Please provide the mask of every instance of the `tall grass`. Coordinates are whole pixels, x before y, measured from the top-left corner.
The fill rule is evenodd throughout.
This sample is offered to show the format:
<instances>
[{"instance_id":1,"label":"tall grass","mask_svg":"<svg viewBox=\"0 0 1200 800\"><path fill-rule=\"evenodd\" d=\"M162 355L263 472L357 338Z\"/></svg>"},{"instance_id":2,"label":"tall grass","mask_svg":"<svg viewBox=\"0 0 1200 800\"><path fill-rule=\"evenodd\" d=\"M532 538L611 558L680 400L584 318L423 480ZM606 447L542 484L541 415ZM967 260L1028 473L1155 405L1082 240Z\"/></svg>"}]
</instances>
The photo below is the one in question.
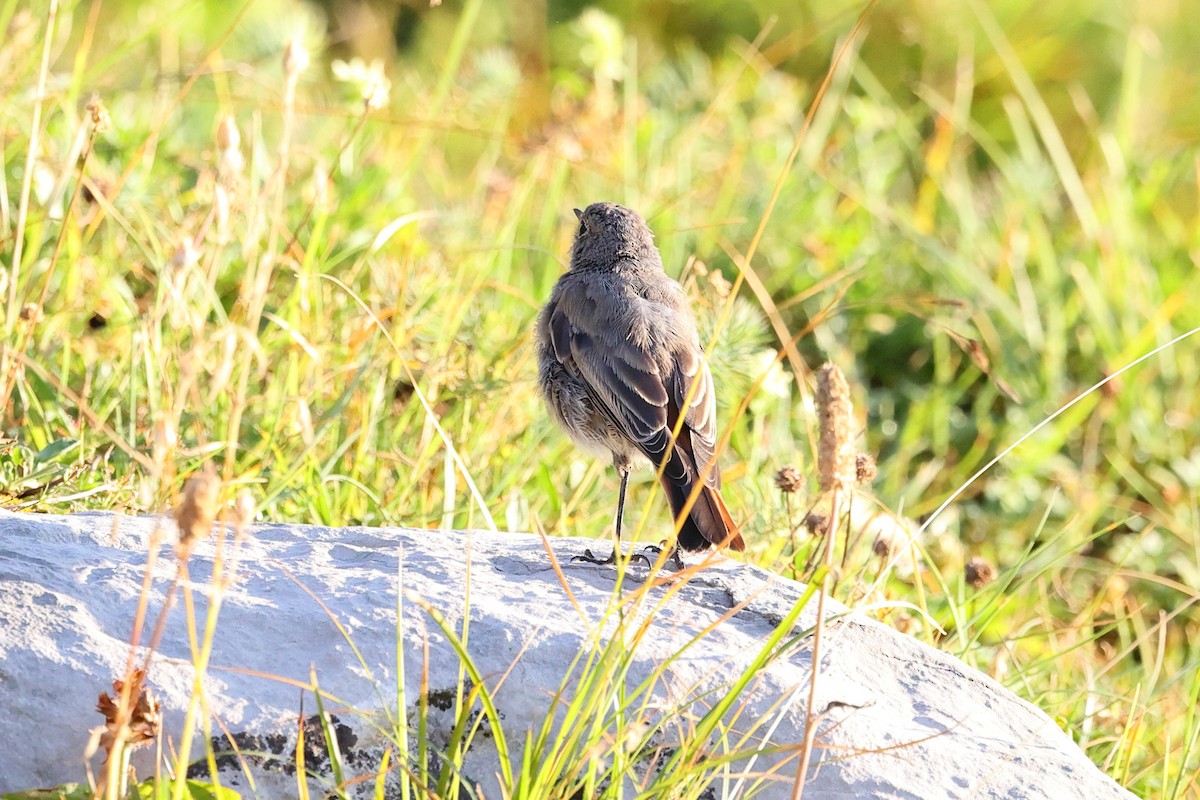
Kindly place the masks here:
<instances>
[{"instance_id":1,"label":"tall grass","mask_svg":"<svg viewBox=\"0 0 1200 800\"><path fill-rule=\"evenodd\" d=\"M1195 163L1165 120L1167 98L1147 85L1187 61L1164 22L1117 20L1123 44L1096 68L1123 76L1111 95L1074 85L1065 105L1050 65L1009 36L1009 10L970 6L969 33L930 53L931 70L904 89L872 68L871 30L836 68L790 170L782 170L820 78L779 69L801 39L817 50L825 39L778 27L709 57L683 44L666 52L599 17L550 33L588 56L554 71L549 124L525 135L520 73L510 50L483 46L476 1L430 25L437 58L389 64L390 88L366 65L345 65L335 83L319 55L303 70L289 41L317 50L316 26L279 25L305 14L286 0L262 0L219 15L196 3L169 14L104 4L2 4L0 248L4 335L0 361L0 502L14 508L159 510L176 501L184 479L211 462L220 466L222 500L248 489L262 518L323 523L515 529L600 536L610 527L613 477L551 429L534 391L531 322L562 267L572 207L603 198L632 204L648 217L670 273L682 279L709 332L723 425L733 419L722 460L730 505L745 523L750 561L791 574L813 560L824 504L816 484L811 368L830 359L850 375L863 450L878 456L874 495L846 504L857 526L842 560L837 592L978 666L1050 712L1107 772L1143 795L1197 798L1200 591L1200 365L1195 337L1172 345L1080 399L969 483L984 464L1096 383L1200 324ZM631 488L630 523L653 541L671 524L647 477ZM912 519L924 521L917 559L898 556ZM783 466L799 467L804 480L784 494L773 479ZM964 570L973 556L996 565L994 582ZM833 16L826 29L848 33L853 18ZM908 602L932 620L895 610ZM958 500L928 519L960 487Z\"/></svg>"}]
</instances>

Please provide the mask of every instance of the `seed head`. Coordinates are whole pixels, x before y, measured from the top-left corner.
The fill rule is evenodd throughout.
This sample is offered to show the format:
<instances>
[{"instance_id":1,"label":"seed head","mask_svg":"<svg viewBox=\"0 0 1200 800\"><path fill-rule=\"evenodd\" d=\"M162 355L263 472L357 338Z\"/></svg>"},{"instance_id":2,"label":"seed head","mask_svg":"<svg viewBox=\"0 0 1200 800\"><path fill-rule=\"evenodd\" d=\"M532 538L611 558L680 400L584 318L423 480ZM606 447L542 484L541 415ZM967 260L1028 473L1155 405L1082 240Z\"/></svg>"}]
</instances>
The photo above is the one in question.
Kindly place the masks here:
<instances>
[{"instance_id":1,"label":"seed head","mask_svg":"<svg viewBox=\"0 0 1200 800\"><path fill-rule=\"evenodd\" d=\"M217 505L220 483L212 464L208 463L201 471L188 478L183 488L181 504L175 509L175 517L179 532L179 547L182 554L188 554L195 542L209 535L218 510Z\"/></svg>"},{"instance_id":2,"label":"seed head","mask_svg":"<svg viewBox=\"0 0 1200 800\"><path fill-rule=\"evenodd\" d=\"M848 384L844 375L837 366L827 363L818 371L817 380L816 406L819 420L818 475L820 489L826 493L834 488L849 489L854 485L856 477L855 457L852 440L853 411Z\"/></svg>"},{"instance_id":3,"label":"seed head","mask_svg":"<svg viewBox=\"0 0 1200 800\"><path fill-rule=\"evenodd\" d=\"M893 550L894 544L888 537L879 536L873 541L872 549L875 555L882 559L890 558Z\"/></svg>"},{"instance_id":4,"label":"seed head","mask_svg":"<svg viewBox=\"0 0 1200 800\"><path fill-rule=\"evenodd\" d=\"M235 150L240 148L240 132L237 126L235 118L231 115L227 115L223 116L218 126L216 137L217 144L220 151Z\"/></svg>"},{"instance_id":5,"label":"seed head","mask_svg":"<svg viewBox=\"0 0 1200 800\"><path fill-rule=\"evenodd\" d=\"M113 680L114 697L105 692L99 695L96 709L105 717L105 727L99 743L110 755L123 721L127 725L126 743L133 748L148 744L158 737L161 727L160 704L150 691L144 687L145 671L136 668L129 677L129 694L130 708L124 721L119 700L125 689L125 681Z\"/></svg>"},{"instance_id":6,"label":"seed head","mask_svg":"<svg viewBox=\"0 0 1200 800\"><path fill-rule=\"evenodd\" d=\"M964 576L968 584L977 590L982 588L991 582L996 578L996 568L989 561L977 556L970 559L964 567Z\"/></svg>"},{"instance_id":7,"label":"seed head","mask_svg":"<svg viewBox=\"0 0 1200 800\"><path fill-rule=\"evenodd\" d=\"M1122 393L1123 385L1119 377L1113 378L1112 374L1109 370L1105 369L1101 372L1106 381L1101 385L1100 390L1102 397L1110 399L1118 397Z\"/></svg>"},{"instance_id":8,"label":"seed head","mask_svg":"<svg viewBox=\"0 0 1200 800\"><path fill-rule=\"evenodd\" d=\"M225 115L221 120L217 129L216 140L218 148L218 165L220 173L227 176L240 174L244 166L245 160L240 148L241 140L240 132L233 115Z\"/></svg>"},{"instance_id":9,"label":"seed head","mask_svg":"<svg viewBox=\"0 0 1200 800\"><path fill-rule=\"evenodd\" d=\"M97 94L93 94L87 106L93 128L97 133L101 133L105 132L111 128L111 119L107 109Z\"/></svg>"},{"instance_id":10,"label":"seed head","mask_svg":"<svg viewBox=\"0 0 1200 800\"><path fill-rule=\"evenodd\" d=\"M21 307L19 314L19 319L27 323L31 326L36 325L45 317L41 306L34 303L28 303Z\"/></svg>"},{"instance_id":11,"label":"seed head","mask_svg":"<svg viewBox=\"0 0 1200 800\"><path fill-rule=\"evenodd\" d=\"M877 475L877 466L874 457L866 453L857 454L855 463L856 469L856 483L860 486L867 486L871 484Z\"/></svg>"},{"instance_id":12,"label":"seed head","mask_svg":"<svg viewBox=\"0 0 1200 800\"><path fill-rule=\"evenodd\" d=\"M367 111L376 111L386 106L389 101L391 84L384 71L384 63L378 59L372 61L369 65L360 58L356 57L350 61L334 60L330 66L336 80L346 83L359 91Z\"/></svg>"},{"instance_id":13,"label":"seed head","mask_svg":"<svg viewBox=\"0 0 1200 800\"><path fill-rule=\"evenodd\" d=\"M803 486L803 478L799 470L794 467L789 465L779 469L775 476L775 484L779 490L785 494L791 494L800 490Z\"/></svg>"},{"instance_id":14,"label":"seed head","mask_svg":"<svg viewBox=\"0 0 1200 800\"><path fill-rule=\"evenodd\" d=\"M969 357L983 373L987 373L990 367L990 361L982 344L980 341L972 338L967 340L965 345L965 349Z\"/></svg>"},{"instance_id":15,"label":"seed head","mask_svg":"<svg viewBox=\"0 0 1200 800\"><path fill-rule=\"evenodd\" d=\"M296 35L289 42L285 50L283 63L285 75L289 77L297 76L306 70L310 62L310 56L303 43L301 36Z\"/></svg>"}]
</instances>

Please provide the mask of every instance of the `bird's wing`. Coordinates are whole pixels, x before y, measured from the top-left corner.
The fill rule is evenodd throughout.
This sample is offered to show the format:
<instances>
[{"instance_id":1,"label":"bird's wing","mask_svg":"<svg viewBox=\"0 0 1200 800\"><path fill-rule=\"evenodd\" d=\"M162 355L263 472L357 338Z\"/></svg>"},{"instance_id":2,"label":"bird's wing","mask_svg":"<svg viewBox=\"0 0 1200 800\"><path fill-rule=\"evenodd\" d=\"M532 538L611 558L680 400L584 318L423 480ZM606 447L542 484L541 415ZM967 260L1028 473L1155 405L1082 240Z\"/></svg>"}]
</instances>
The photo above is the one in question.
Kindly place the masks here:
<instances>
[{"instance_id":1,"label":"bird's wing","mask_svg":"<svg viewBox=\"0 0 1200 800\"><path fill-rule=\"evenodd\" d=\"M684 343L675 353L671 378L672 397L668 409L668 424L672 430L678 418L679 409L687 407L680 436L681 444L691 454L697 473L704 475L705 485L720 489L720 473L714 461L716 438L715 392L712 377L702 350L697 343Z\"/></svg>"},{"instance_id":2,"label":"bird's wing","mask_svg":"<svg viewBox=\"0 0 1200 800\"><path fill-rule=\"evenodd\" d=\"M652 354L644 347L638 346L625 333L614 328L609 320L603 320L590 303L560 301L551 313L549 323L551 342L558 360L578 377L595 404L654 465L667 462L667 476L673 480L686 480L687 466L679 460L670 457L671 428L668 424L668 407L673 403L667 387L676 384L671 375L664 376Z\"/></svg>"},{"instance_id":3,"label":"bird's wing","mask_svg":"<svg viewBox=\"0 0 1200 800\"><path fill-rule=\"evenodd\" d=\"M720 487L720 476L715 464L705 469L713 459L716 438L715 395L711 375L698 344L681 342L670 359L658 359L626 333L602 321L589 304L568 302L560 302L550 316L551 339L557 358L578 376L596 405L656 467L666 461L665 475L669 480L690 482L696 474L705 474L705 485ZM686 408L677 444L685 458L673 458L668 453L681 409Z\"/></svg>"}]
</instances>

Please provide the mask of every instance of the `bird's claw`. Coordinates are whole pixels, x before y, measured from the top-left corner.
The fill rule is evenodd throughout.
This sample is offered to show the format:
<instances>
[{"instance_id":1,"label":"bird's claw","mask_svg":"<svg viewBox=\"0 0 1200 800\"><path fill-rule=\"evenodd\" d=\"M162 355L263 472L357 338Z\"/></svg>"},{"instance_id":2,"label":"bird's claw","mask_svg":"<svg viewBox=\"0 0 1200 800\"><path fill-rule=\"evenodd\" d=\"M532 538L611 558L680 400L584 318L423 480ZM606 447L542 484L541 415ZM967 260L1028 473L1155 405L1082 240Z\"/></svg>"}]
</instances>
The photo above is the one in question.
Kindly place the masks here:
<instances>
[{"instance_id":1,"label":"bird's claw","mask_svg":"<svg viewBox=\"0 0 1200 800\"><path fill-rule=\"evenodd\" d=\"M571 561L581 561L601 565L612 565L616 563L617 559L617 552L615 548L613 552L608 558L602 560L593 555L590 549L586 549L583 555L572 557ZM635 553L630 555L628 563L632 564L635 560L640 559L644 562L647 568L652 567L652 562L643 553Z\"/></svg>"},{"instance_id":2,"label":"bird's claw","mask_svg":"<svg viewBox=\"0 0 1200 800\"><path fill-rule=\"evenodd\" d=\"M580 561L601 565L607 565L615 563L616 551L607 558L602 560L595 557L590 549L586 549L583 555L575 556L571 558L571 562Z\"/></svg>"},{"instance_id":3,"label":"bird's claw","mask_svg":"<svg viewBox=\"0 0 1200 800\"><path fill-rule=\"evenodd\" d=\"M671 560L677 570L682 570L684 567L678 546L671 548L668 559ZM651 544L644 547L644 551L651 551L657 556L661 554L666 548L665 543L658 545Z\"/></svg>"}]
</instances>

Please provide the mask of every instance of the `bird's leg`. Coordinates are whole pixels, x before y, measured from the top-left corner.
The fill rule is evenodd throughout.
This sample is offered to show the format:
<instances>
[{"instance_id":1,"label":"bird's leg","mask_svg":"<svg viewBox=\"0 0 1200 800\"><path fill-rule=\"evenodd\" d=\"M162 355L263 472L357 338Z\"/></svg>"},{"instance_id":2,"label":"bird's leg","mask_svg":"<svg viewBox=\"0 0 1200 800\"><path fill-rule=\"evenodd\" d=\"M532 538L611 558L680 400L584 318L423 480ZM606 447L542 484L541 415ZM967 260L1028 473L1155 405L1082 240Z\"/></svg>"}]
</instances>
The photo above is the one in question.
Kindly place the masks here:
<instances>
[{"instance_id":1,"label":"bird's leg","mask_svg":"<svg viewBox=\"0 0 1200 800\"><path fill-rule=\"evenodd\" d=\"M623 517L623 509L625 502L629 472L628 466L617 466L621 479L615 523L615 540L613 553L606 559L601 560L592 554L590 549L585 550L583 555L573 557L571 561L583 561L603 565L615 564L618 556ZM635 559L640 558L645 561L648 567L652 564L644 554L636 554L631 557L631 561Z\"/></svg>"}]
</instances>

